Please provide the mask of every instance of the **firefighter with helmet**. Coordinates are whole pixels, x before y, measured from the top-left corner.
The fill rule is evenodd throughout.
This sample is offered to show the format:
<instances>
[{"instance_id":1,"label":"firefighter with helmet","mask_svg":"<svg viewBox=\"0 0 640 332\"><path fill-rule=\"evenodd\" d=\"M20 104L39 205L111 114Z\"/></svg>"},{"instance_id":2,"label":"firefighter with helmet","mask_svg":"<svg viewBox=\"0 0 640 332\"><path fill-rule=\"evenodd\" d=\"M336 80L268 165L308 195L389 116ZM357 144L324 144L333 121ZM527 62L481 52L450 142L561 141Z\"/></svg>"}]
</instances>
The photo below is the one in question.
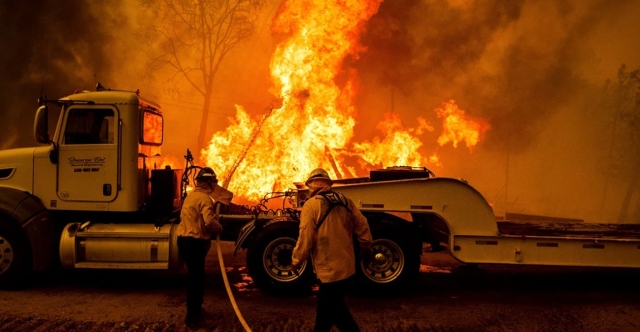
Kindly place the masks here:
<instances>
[{"instance_id":1,"label":"firefighter with helmet","mask_svg":"<svg viewBox=\"0 0 640 332\"><path fill-rule=\"evenodd\" d=\"M320 167L311 172L305 184L309 189L311 198L304 204L300 218L299 238L293 252L291 270L297 274L300 264L308 259L310 254L314 270L319 281L319 288L317 296L317 306L314 332L329 332L334 324L340 331L360 331L359 327L345 304L345 295L349 287L350 279L355 273L355 255L353 239L355 235L359 243L361 256L371 251L372 239L368 222L352 200L340 193L331 190L333 182L326 171Z\"/></svg>"},{"instance_id":2,"label":"firefighter with helmet","mask_svg":"<svg viewBox=\"0 0 640 332\"><path fill-rule=\"evenodd\" d=\"M177 243L180 254L186 264L188 271L187 294L186 298L187 312L185 324L190 327L196 325L201 318L201 312L204 296L205 259L210 249L212 236L223 231L215 210L215 202L229 204L233 194L217 184L216 174L209 166L200 169L195 179L196 188L186 196L182 207L180 217L180 223L177 228Z\"/></svg>"}]
</instances>

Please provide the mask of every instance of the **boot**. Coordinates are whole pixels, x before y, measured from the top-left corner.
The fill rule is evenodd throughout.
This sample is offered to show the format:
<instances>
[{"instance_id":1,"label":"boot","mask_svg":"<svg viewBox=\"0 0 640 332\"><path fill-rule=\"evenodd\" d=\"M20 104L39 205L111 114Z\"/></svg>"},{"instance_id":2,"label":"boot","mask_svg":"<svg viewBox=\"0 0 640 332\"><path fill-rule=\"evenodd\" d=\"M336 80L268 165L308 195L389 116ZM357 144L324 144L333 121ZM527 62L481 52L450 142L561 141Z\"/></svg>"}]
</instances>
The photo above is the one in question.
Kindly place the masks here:
<instances>
[{"instance_id":1,"label":"boot","mask_svg":"<svg viewBox=\"0 0 640 332\"><path fill-rule=\"evenodd\" d=\"M188 327L194 327L200 322L201 318L201 309L200 308L196 309L187 310L187 314L185 320L185 325Z\"/></svg>"}]
</instances>

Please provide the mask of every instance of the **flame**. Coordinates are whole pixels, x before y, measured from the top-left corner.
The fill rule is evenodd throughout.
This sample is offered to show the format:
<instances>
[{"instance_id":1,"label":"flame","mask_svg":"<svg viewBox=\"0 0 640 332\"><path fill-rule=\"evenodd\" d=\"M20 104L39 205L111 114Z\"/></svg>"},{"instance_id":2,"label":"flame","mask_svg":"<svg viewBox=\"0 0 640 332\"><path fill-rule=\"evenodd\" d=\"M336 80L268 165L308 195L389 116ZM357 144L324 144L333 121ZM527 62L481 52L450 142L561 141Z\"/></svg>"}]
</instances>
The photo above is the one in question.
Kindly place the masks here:
<instances>
[{"instance_id":1,"label":"flame","mask_svg":"<svg viewBox=\"0 0 640 332\"><path fill-rule=\"evenodd\" d=\"M433 128L424 118L418 117L418 127L405 129L402 124L398 113L387 113L384 120L378 124L377 128L386 135L383 139L375 137L372 142L354 143L354 150L368 164L382 167L386 166L415 165L423 165L428 162L418 151L423 144L417 136L422 134L424 130L433 131Z\"/></svg>"},{"instance_id":2,"label":"flame","mask_svg":"<svg viewBox=\"0 0 640 332\"><path fill-rule=\"evenodd\" d=\"M437 152L434 152L429 158L429 163L430 163L437 166L442 166L439 155L438 156Z\"/></svg>"},{"instance_id":3,"label":"flame","mask_svg":"<svg viewBox=\"0 0 640 332\"><path fill-rule=\"evenodd\" d=\"M377 11L380 0L360 0L332 1L316 0L312 1L288 1L283 3L272 27L274 32L290 36L275 51L270 66L276 94L282 98L282 106L271 111L254 140L248 141L256 125L241 107L237 107L236 117L225 131L214 134L208 147L203 153L206 163L218 170L228 170L235 164L235 159L246 146L250 146L234 174L243 180L230 182L229 189L243 196L253 199L260 199L266 193L291 187L293 179L304 179L309 171L317 167L324 167L334 178L339 174L353 174L353 169L344 165L339 150L347 146L353 135L355 109L351 104L355 91L356 72L341 72L342 63L347 55L355 56L363 49L357 44L357 39L367 20ZM335 79L339 74L347 77L343 86L338 86ZM226 181L229 174L223 174L222 179Z\"/></svg>"},{"instance_id":4,"label":"flame","mask_svg":"<svg viewBox=\"0 0 640 332\"><path fill-rule=\"evenodd\" d=\"M343 69L343 62L346 57L356 58L364 50L357 41L366 21L377 12L381 0L345 0L339 1L303 0L284 2L274 20L272 30L287 37L277 48L271 60L270 67L274 87L272 92L279 97L279 105L254 119L240 106L236 105L236 115L225 130L214 134L207 148L202 151L203 161L215 169L221 182L230 184L228 189L235 193L237 198L256 201L273 191L281 191L292 187L294 181L304 181L309 171L318 167L326 169L332 178L357 176L358 171L390 166L442 165L437 151L425 158L419 151L427 148L419 137L435 130L425 118L417 117L415 127L404 127L398 113L388 113L376 127L384 135L365 142L353 142L356 111L352 103L357 91L357 71ZM451 141L455 147L459 141L465 141L470 149L477 144L480 134L489 128L488 124L469 118L452 100L441 109L435 109L437 116L443 118L443 132L438 141L441 146ZM361 165L358 170L353 164ZM229 182L231 175L235 179Z\"/></svg>"},{"instance_id":5,"label":"flame","mask_svg":"<svg viewBox=\"0 0 640 332\"><path fill-rule=\"evenodd\" d=\"M451 141L456 148L458 143L464 141L471 152L473 148L478 142L480 135L491 127L486 122L480 119L473 119L465 114L464 110L459 109L455 101L451 100L442 104L444 108L437 108L435 111L438 117L443 119L443 132L437 141L441 147Z\"/></svg>"}]
</instances>

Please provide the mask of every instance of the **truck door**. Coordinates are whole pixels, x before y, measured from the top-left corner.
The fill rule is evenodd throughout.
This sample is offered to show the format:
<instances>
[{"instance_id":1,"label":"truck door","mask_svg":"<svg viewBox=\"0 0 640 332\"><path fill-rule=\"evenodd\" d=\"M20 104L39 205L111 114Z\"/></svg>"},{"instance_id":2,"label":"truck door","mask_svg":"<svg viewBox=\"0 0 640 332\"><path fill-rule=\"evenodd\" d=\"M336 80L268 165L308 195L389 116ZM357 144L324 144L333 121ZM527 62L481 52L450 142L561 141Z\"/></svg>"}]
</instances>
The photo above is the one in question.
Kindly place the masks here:
<instances>
[{"instance_id":1,"label":"truck door","mask_svg":"<svg viewBox=\"0 0 640 332\"><path fill-rule=\"evenodd\" d=\"M62 134L59 139L59 159L57 179L58 183L57 194L60 199L66 201L78 201L107 202L112 201L116 198L118 181L118 109L108 105L95 106L79 105L67 107L62 125Z\"/></svg>"}]
</instances>

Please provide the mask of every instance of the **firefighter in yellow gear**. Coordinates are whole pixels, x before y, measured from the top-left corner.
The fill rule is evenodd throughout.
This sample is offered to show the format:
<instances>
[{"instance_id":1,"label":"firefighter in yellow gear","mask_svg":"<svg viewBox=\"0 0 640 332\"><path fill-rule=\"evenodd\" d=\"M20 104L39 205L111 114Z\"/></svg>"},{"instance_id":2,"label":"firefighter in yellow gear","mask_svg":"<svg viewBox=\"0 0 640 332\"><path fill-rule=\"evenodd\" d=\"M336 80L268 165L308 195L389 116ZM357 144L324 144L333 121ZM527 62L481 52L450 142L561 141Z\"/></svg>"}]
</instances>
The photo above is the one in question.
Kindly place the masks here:
<instances>
[{"instance_id":1,"label":"firefighter in yellow gear","mask_svg":"<svg viewBox=\"0 0 640 332\"><path fill-rule=\"evenodd\" d=\"M187 195L182 207L180 217L180 223L177 228L177 242L180 254L186 264L188 271L187 292L186 301L187 311L185 324L190 327L195 325L201 320L201 313L204 295L205 259L211 247L211 239L217 233L222 233L222 227L216 215L215 202L229 204L233 194L225 189L217 185L217 178L215 172L210 167L203 167L196 176L196 188Z\"/></svg>"},{"instance_id":2,"label":"firefighter in yellow gear","mask_svg":"<svg viewBox=\"0 0 640 332\"><path fill-rule=\"evenodd\" d=\"M310 191L311 198L304 204L300 218L299 237L293 252L291 269L296 274L301 263L307 260L311 256L314 270L320 282L317 297L317 308L314 332L329 332L334 325L343 332L350 331L360 331L359 327L345 304L345 295L349 287L350 279L355 273L355 264L354 235L356 236L361 253L366 253L371 251L372 238L367 220L362 214L353 201L342 194L331 190L333 182L326 171L322 167L312 171L306 183Z\"/></svg>"}]
</instances>

